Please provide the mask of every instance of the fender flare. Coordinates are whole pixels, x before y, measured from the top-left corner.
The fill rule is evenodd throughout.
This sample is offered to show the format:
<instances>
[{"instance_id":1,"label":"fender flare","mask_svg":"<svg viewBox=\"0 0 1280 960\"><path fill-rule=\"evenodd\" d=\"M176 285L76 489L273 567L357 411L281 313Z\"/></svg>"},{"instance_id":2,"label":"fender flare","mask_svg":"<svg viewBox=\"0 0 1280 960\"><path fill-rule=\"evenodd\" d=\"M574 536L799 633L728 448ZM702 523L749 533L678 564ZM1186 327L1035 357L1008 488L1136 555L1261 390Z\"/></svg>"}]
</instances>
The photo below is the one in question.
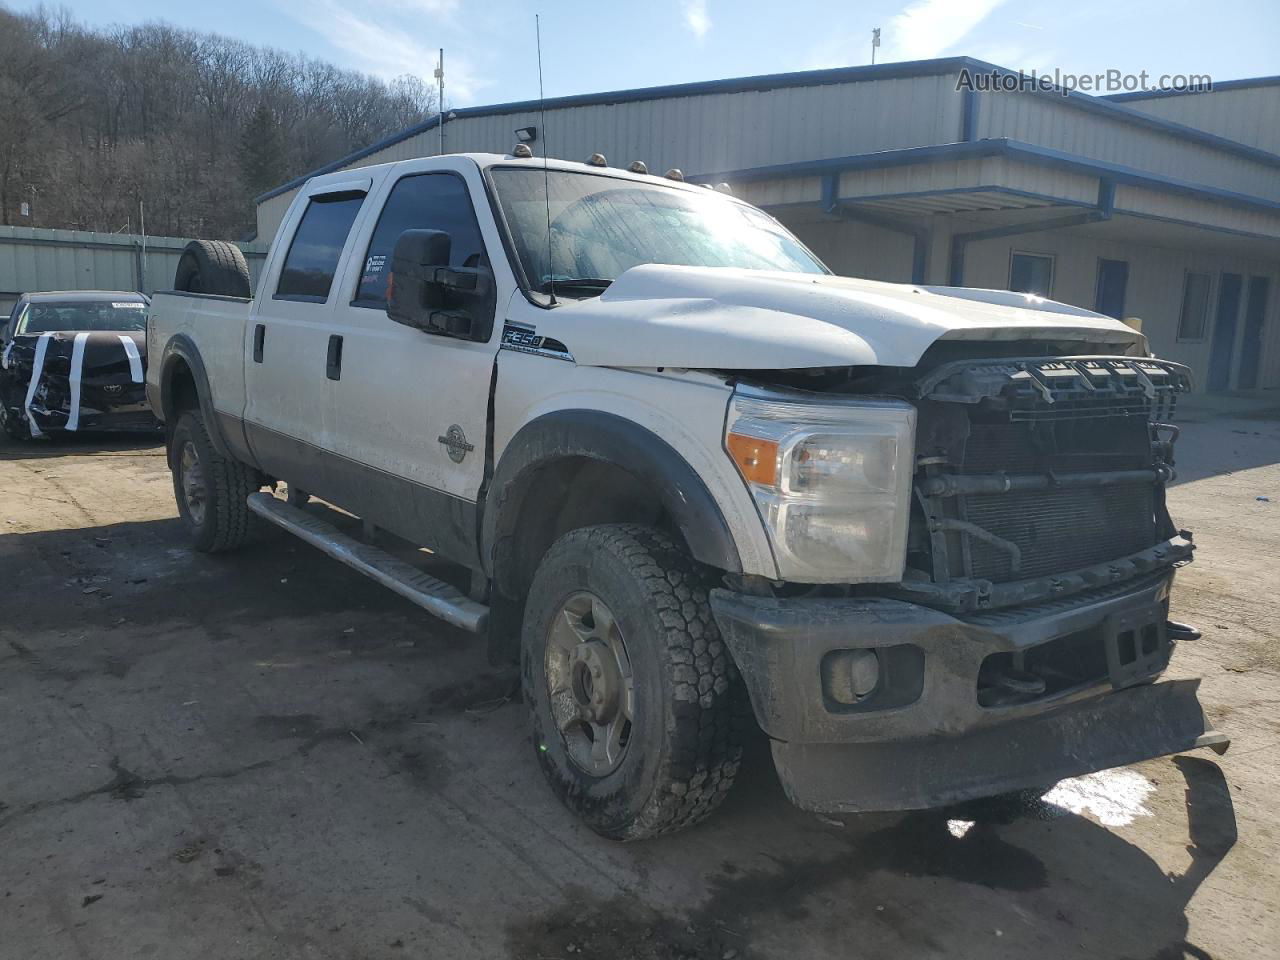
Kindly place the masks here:
<instances>
[{"instance_id":1,"label":"fender flare","mask_svg":"<svg viewBox=\"0 0 1280 960\"><path fill-rule=\"evenodd\" d=\"M185 363L192 375L203 420L211 441L218 454L229 459L237 459L222 432L222 426L213 405L208 375L199 351L193 340L186 333L177 333L168 341L161 356L159 381L159 404L153 401L152 405L161 420L168 425L174 420L173 380L179 363Z\"/></svg>"},{"instance_id":2,"label":"fender flare","mask_svg":"<svg viewBox=\"0 0 1280 960\"><path fill-rule=\"evenodd\" d=\"M608 463L626 470L657 494L666 513L671 517L695 560L730 573L741 573L742 565L737 546L718 503L694 468L661 437L632 421L613 414L587 409L565 409L542 415L524 425L507 445L492 477L481 520L482 560L490 577L494 576L499 544L511 534L541 468L568 458L584 458Z\"/></svg>"}]
</instances>

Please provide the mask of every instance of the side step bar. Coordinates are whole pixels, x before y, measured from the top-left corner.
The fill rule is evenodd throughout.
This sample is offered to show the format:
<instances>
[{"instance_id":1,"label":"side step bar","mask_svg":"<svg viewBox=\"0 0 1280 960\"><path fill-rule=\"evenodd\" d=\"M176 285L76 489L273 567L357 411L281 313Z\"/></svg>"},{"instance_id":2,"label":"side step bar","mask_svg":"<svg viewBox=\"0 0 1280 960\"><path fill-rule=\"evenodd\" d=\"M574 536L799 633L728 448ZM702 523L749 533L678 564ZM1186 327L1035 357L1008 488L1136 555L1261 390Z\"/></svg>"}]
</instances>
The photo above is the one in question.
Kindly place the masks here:
<instances>
[{"instance_id":1,"label":"side step bar","mask_svg":"<svg viewBox=\"0 0 1280 960\"><path fill-rule=\"evenodd\" d=\"M351 538L328 523L268 493L259 492L248 496L247 505L252 512L287 531L385 586L448 623L474 633L483 633L487 629L488 607L471 599L456 588L375 547Z\"/></svg>"}]
</instances>

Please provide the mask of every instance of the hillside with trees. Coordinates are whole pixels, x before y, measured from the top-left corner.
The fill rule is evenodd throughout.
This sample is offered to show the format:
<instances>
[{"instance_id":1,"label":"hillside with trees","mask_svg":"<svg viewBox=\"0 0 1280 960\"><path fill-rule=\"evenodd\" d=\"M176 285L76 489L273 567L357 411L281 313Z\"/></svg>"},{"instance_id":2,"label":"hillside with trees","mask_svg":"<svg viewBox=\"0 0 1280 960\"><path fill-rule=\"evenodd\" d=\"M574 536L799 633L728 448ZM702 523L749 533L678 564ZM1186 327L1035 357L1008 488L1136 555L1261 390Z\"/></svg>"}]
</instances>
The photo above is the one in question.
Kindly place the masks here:
<instances>
[{"instance_id":1,"label":"hillside with trees","mask_svg":"<svg viewBox=\"0 0 1280 960\"><path fill-rule=\"evenodd\" d=\"M138 229L139 203L144 203L148 234L240 239L253 230L253 196L427 117L434 109L434 92L413 75L386 82L307 57L159 23L94 30L77 23L67 12L21 12L0 7L0 223L113 232Z\"/></svg>"}]
</instances>

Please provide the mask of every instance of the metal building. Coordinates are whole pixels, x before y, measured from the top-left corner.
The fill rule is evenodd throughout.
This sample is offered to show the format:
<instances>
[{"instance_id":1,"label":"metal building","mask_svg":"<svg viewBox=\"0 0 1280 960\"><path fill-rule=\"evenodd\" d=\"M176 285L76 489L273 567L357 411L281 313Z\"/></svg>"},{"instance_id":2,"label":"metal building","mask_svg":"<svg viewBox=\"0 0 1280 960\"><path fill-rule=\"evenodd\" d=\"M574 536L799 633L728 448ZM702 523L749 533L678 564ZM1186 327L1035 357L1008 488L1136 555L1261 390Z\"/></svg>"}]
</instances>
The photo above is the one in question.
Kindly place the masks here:
<instances>
[{"instance_id":1,"label":"metal building","mask_svg":"<svg viewBox=\"0 0 1280 960\"><path fill-rule=\"evenodd\" d=\"M178 260L188 240L179 238L147 236L112 233L0 226L0 318L6 318L21 293L54 290L122 290L148 293L171 288ZM268 244L241 244L255 282L268 248Z\"/></svg>"},{"instance_id":2,"label":"metal building","mask_svg":"<svg viewBox=\"0 0 1280 960\"><path fill-rule=\"evenodd\" d=\"M1280 388L1280 122L1280 77L1218 84L1213 91L1104 98L1045 89L983 90L974 76L1018 77L1014 72L966 57L704 82L552 99L545 102L545 129L537 100L455 110L445 122L445 151L507 152L520 128L533 128L535 153L580 160L598 151L620 166L642 158L655 173L677 166L693 181L731 183L736 193L778 216L839 273L885 280L1026 290L1126 318L1137 317L1157 354L1192 365L1201 390ZM316 173L439 153L441 140L436 117L329 165ZM259 238L271 237L305 176L257 198Z\"/></svg>"}]
</instances>

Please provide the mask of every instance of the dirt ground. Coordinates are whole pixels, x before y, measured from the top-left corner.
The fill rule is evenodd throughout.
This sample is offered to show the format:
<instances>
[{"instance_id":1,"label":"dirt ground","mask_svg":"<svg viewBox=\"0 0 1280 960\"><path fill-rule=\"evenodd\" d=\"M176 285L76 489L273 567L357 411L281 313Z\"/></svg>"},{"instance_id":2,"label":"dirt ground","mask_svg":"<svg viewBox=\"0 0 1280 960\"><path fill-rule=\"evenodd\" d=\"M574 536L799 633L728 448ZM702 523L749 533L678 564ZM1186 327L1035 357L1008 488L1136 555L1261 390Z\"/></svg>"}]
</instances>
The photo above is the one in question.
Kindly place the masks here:
<instances>
[{"instance_id":1,"label":"dirt ground","mask_svg":"<svg viewBox=\"0 0 1280 960\"><path fill-rule=\"evenodd\" d=\"M1204 418L1186 427L1179 445L1180 481L1170 494L1176 522L1196 532L1198 560L1180 575L1174 616L1204 627L1204 640L1179 648L1171 675L1204 677L1201 694L1216 725L1235 739L1230 752L1164 758L1062 786L1047 803L964 821L954 812L821 819L789 807L761 750L715 819L690 832L645 844L615 845L584 830L553 800L532 759L513 675L489 668L481 645L282 533L241 554L205 557L187 549L159 448L87 439L0 449L0 958L464 958L694 960L845 957L1001 957L1254 958L1280 956L1280 572L1280 421Z\"/></svg>"}]
</instances>

